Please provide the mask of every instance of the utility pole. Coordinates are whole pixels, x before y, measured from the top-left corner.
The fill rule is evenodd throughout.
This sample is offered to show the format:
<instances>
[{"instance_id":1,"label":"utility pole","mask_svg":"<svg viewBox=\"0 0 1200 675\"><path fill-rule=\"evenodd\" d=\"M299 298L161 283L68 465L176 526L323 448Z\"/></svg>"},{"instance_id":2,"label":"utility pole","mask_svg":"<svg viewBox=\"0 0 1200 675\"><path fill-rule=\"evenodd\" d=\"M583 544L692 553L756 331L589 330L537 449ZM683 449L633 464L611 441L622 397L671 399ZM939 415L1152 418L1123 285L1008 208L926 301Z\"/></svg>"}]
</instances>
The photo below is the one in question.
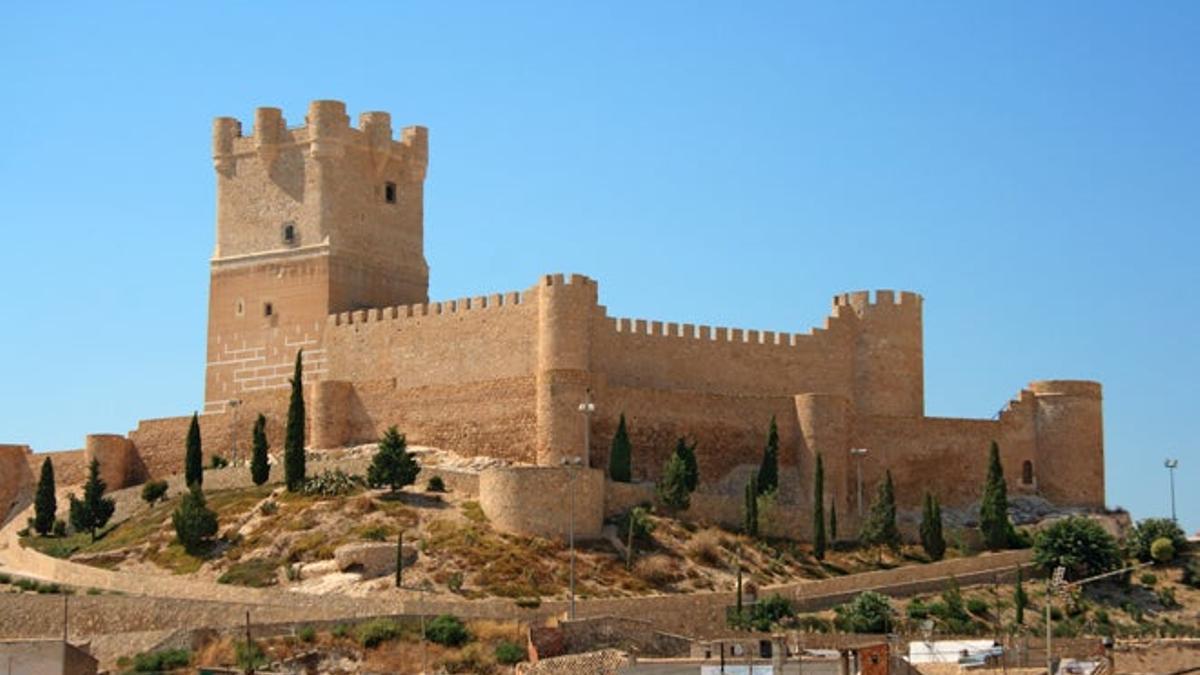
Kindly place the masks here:
<instances>
[{"instance_id":1,"label":"utility pole","mask_svg":"<svg viewBox=\"0 0 1200 675\"><path fill-rule=\"evenodd\" d=\"M1052 578L1047 585L1045 604L1046 646L1046 655L1047 671L1048 675L1053 675L1052 633L1051 616L1051 607L1053 596L1058 593L1063 585L1066 571L1064 566L1057 566L1054 571Z\"/></svg>"},{"instance_id":2,"label":"utility pole","mask_svg":"<svg viewBox=\"0 0 1200 675\"><path fill-rule=\"evenodd\" d=\"M68 641L68 595L64 594L63 597L63 641L65 645Z\"/></svg>"},{"instance_id":3,"label":"utility pole","mask_svg":"<svg viewBox=\"0 0 1200 675\"><path fill-rule=\"evenodd\" d=\"M246 610L246 647L245 652L247 660L246 672L252 675L254 672L254 658L252 649L250 615L250 611Z\"/></svg>"}]
</instances>

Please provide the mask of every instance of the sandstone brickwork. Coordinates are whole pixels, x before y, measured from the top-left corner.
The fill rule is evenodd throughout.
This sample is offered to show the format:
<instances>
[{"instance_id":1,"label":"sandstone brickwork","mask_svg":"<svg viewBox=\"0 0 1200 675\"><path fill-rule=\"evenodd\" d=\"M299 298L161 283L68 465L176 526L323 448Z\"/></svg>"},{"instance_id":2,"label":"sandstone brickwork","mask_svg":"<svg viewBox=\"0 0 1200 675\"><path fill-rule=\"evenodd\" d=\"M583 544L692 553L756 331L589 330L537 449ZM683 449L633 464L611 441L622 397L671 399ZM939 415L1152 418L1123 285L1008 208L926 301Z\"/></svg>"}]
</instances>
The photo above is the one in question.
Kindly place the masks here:
<instances>
[{"instance_id":1,"label":"sandstone brickwork","mask_svg":"<svg viewBox=\"0 0 1200 675\"><path fill-rule=\"evenodd\" d=\"M1011 492L1042 496L1058 505L1095 508L1104 506L1102 395L1098 382L1049 380L1031 383L993 419L928 418L924 411L923 298L914 292L883 290L838 294L820 326L801 332L755 330L612 316L601 302L598 282L581 275L546 274L525 290L430 302L423 244L423 188L428 157L428 131L414 125L395 136L387 113L365 112L354 129L341 102L315 101L301 126L289 127L277 108L259 108L249 136L233 118L218 118L213 130L218 229L211 269L205 394L201 422L206 454L232 455L236 443L247 449L255 415L266 413L271 444L278 452L295 357L302 349L310 445L335 447L374 440L391 424L406 432L409 442L551 468L573 456L602 471L619 415L625 414L633 444L633 478L652 482L680 436L696 441L702 487L693 508L725 523L746 479L758 464L772 416L780 433L781 481L777 521L805 532L816 456L823 456L827 501L836 507L846 532L857 530L858 474L868 500L890 469L901 509L917 508L928 489L951 508L979 499L990 442L998 441ZM538 472L508 471L480 478L480 498L490 516L502 526L541 534L562 529ZM142 422L128 436L136 452L126 462L150 477L181 470L188 416ZM585 398L595 403L594 415L578 412ZM603 513L605 489L589 507Z\"/></svg>"}]
</instances>

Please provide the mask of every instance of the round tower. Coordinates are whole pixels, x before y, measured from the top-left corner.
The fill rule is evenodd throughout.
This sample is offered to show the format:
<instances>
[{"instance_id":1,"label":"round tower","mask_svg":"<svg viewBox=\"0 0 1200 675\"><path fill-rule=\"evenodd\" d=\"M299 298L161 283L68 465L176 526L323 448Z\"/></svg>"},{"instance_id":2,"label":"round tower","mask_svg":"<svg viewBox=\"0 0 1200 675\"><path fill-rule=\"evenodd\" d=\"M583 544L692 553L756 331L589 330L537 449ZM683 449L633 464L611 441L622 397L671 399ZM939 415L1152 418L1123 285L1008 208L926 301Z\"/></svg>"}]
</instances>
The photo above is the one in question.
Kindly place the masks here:
<instances>
[{"instance_id":1,"label":"round tower","mask_svg":"<svg viewBox=\"0 0 1200 675\"><path fill-rule=\"evenodd\" d=\"M856 413L867 416L920 417L924 415L922 297L915 293L878 290L872 300L870 291L848 293L835 297L833 305L850 307L858 321L854 350L854 378L852 389Z\"/></svg>"},{"instance_id":2,"label":"round tower","mask_svg":"<svg viewBox=\"0 0 1200 675\"><path fill-rule=\"evenodd\" d=\"M585 458L583 417L578 406L587 398L590 381L590 338L592 313L597 304L597 289L594 281L574 274L568 280L559 274L545 276L536 288L538 307L536 397L537 441L537 464L549 466L557 465L566 457Z\"/></svg>"},{"instance_id":3,"label":"round tower","mask_svg":"<svg viewBox=\"0 0 1200 675\"><path fill-rule=\"evenodd\" d=\"M1103 449L1102 390L1099 382L1078 380L1049 380L1030 383L1029 388L1036 396L1035 446L1032 470L1041 495L1055 504L1099 508L1105 505Z\"/></svg>"}]
</instances>

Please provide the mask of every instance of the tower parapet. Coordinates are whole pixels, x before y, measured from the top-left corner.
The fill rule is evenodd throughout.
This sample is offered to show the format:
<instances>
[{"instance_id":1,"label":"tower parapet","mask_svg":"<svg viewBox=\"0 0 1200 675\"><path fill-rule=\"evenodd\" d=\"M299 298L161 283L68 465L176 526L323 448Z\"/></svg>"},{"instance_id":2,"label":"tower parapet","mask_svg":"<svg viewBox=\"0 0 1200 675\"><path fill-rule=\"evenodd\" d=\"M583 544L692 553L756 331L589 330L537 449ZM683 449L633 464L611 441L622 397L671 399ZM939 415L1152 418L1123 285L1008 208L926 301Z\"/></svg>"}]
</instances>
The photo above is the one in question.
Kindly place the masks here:
<instances>
[{"instance_id":1,"label":"tower parapet","mask_svg":"<svg viewBox=\"0 0 1200 675\"><path fill-rule=\"evenodd\" d=\"M857 318L858 324L854 346L854 402L858 414L897 417L921 417L924 413L922 297L916 293L879 290L872 295L869 291L858 291L835 296L833 302L834 315L840 317L848 310Z\"/></svg>"}]
</instances>

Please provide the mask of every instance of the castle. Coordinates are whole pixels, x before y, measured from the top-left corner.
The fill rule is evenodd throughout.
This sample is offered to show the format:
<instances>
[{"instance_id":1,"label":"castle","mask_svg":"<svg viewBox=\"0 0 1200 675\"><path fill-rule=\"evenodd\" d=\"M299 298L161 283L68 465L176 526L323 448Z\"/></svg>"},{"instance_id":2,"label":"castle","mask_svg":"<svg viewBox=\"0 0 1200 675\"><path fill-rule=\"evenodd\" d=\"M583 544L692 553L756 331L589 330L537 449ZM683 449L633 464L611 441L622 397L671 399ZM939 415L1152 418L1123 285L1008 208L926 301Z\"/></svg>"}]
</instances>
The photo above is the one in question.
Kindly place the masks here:
<instances>
[{"instance_id":1,"label":"castle","mask_svg":"<svg viewBox=\"0 0 1200 675\"><path fill-rule=\"evenodd\" d=\"M479 499L494 522L512 530L555 534L567 491L579 499L583 532L598 531L601 518L651 495L646 483L616 484L604 480L609 444L623 412L634 444L634 480L654 480L678 436L696 440L702 485L696 509L703 517L737 523L741 486L760 460L769 422L776 419L781 440L780 519L794 536L806 534L815 456L823 456L827 497L850 532L860 516L859 485L870 495L886 469L892 472L901 509L915 509L928 489L950 508L978 500L989 444L998 441L1011 492L1038 495L1058 505L1097 508L1105 504L1100 384L1055 379L1030 383L993 419L950 419L925 416L921 295L883 290L836 295L822 326L805 333L784 333L612 317L599 301L597 282L579 275L547 275L525 290L431 303L423 244L423 188L428 156L426 128L406 127L395 137L388 113L364 112L354 128L341 101L314 101L302 126L289 128L278 108L258 108L250 135L232 117L214 120L213 145L217 203L216 244L211 263L207 359L202 424L207 449L228 454L228 439L248 439L254 416L265 412L273 447L279 448L295 354L302 349L311 448L331 448L375 440L386 426L397 425L412 443L507 459L515 465L483 473ZM85 450L60 455L71 467L98 456L111 486L181 470L187 417L142 421L128 436L89 435ZM583 457L584 468L563 469L563 459ZM11 461L15 446L0 446L0 463ZM594 414L580 413L584 400L594 403Z\"/></svg>"}]
</instances>

